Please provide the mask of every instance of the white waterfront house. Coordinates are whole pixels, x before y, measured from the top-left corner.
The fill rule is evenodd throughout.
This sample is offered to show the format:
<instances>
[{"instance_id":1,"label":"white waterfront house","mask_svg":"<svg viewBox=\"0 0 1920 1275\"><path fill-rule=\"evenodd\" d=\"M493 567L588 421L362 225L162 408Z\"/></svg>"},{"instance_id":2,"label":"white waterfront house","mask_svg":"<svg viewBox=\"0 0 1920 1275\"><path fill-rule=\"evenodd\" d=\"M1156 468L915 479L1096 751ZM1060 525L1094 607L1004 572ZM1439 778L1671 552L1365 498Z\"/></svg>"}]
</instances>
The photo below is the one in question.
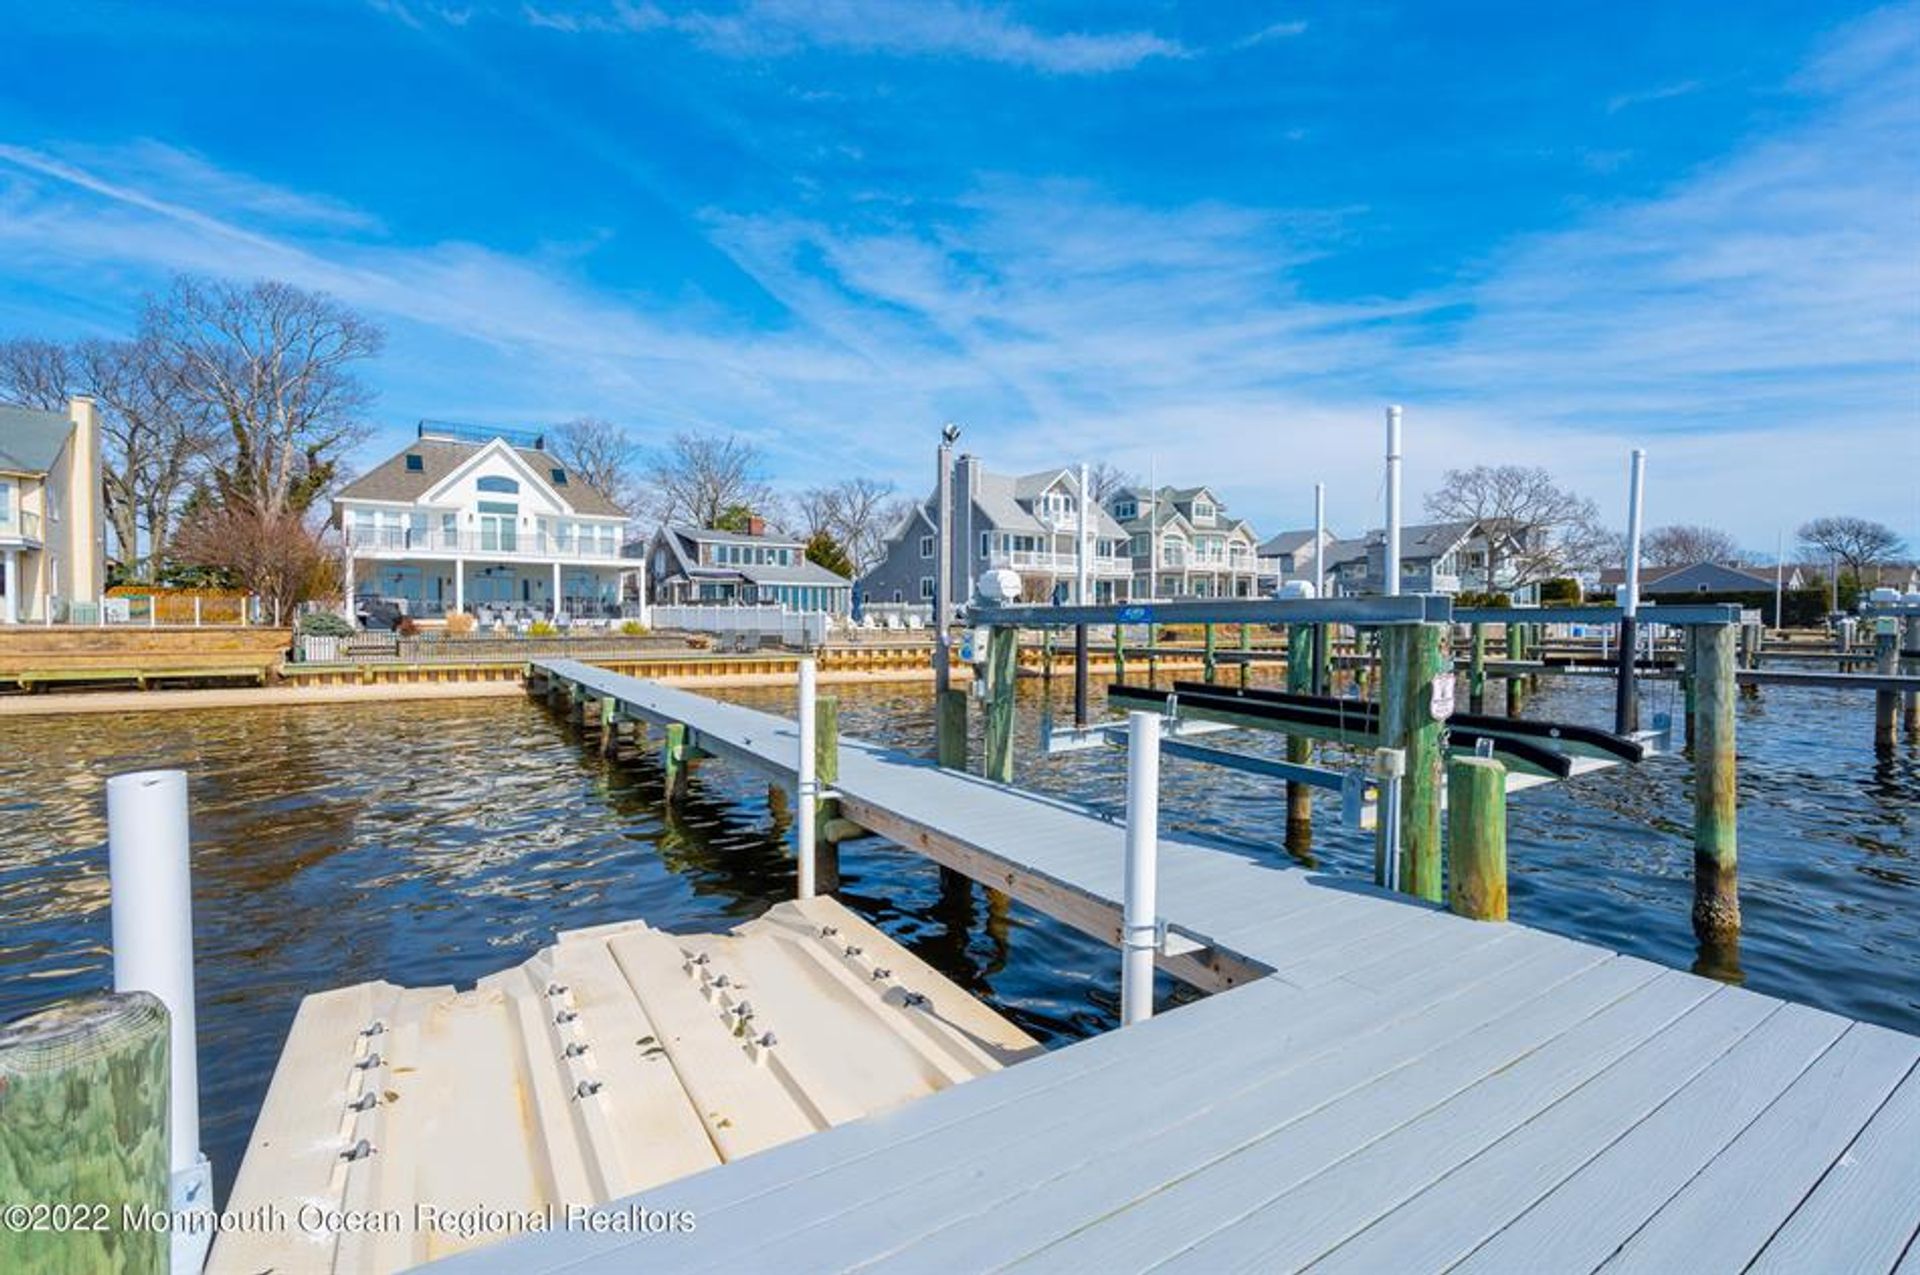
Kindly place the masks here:
<instances>
[{"instance_id":1,"label":"white waterfront house","mask_svg":"<svg viewBox=\"0 0 1920 1275\"><path fill-rule=\"evenodd\" d=\"M344 544L346 593L357 611L373 599L389 599L411 616L432 619L465 610L484 623L552 619L604 619L620 615L623 574L644 570L644 563L622 556L627 513L566 469L536 434L423 420L414 443L343 488L333 501Z\"/></svg>"},{"instance_id":2,"label":"white waterfront house","mask_svg":"<svg viewBox=\"0 0 1920 1275\"><path fill-rule=\"evenodd\" d=\"M104 588L106 522L103 511L99 412L92 398L74 397L63 413L0 404L0 623L55 622L92 615ZM130 558L133 551L122 546L121 553Z\"/></svg>"}]
</instances>

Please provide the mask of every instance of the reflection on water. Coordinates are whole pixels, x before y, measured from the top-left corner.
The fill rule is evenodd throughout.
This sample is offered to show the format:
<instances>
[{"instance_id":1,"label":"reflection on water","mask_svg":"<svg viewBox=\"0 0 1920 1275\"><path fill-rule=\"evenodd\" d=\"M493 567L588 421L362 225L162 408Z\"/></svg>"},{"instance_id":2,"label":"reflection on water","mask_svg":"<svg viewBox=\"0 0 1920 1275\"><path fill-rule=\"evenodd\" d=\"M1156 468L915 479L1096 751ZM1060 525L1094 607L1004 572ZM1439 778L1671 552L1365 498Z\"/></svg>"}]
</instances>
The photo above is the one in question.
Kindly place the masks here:
<instances>
[{"instance_id":1,"label":"reflection on water","mask_svg":"<svg viewBox=\"0 0 1920 1275\"><path fill-rule=\"evenodd\" d=\"M792 891L785 817L770 809L765 779L718 761L700 762L683 805L663 809L661 774L651 759L616 765L574 740L557 720L523 700L480 700L0 721L0 1020L108 981L103 779L117 771L175 765L191 774L205 1142L223 1184L235 1168L301 995L368 979L463 985L528 956L560 930L637 917L672 930L715 930L753 916ZM1773 688L1740 704L1744 938L1738 952L1699 953L1692 939L1689 768L1673 758L1529 792L1514 801L1511 819L1514 918L1685 968L1743 977L1750 986L1912 1031L1920 1028L1920 756L1873 757L1864 697ZM963 986L1048 1043L1081 1038L1117 1021L1118 959L1102 944L940 873L925 860L869 838L843 848L841 898ZM1285 795L1279 784L1168 759L1162 811L1167 824L1258 844L1284 859ZM1123 767L1117 751L1034 756L1043 687L1023 683L1019 781L1121 812ZM918 748L932 737L930 694L924 685L836 687L847 732ZM1360 876L1371 870L1371 839L1341 828L1330 798L1317 803L1313 856L1331 871ZM1548 679L1528 714L1603 723L1612 711L1607 682ZM742 689L726 697L787 712L790 692ZM1237 735L1233 746L1280 756L1279 739ZM1050 688L1062 716L1071 690L1063 679Z\"/></svg>"}]
</instances>

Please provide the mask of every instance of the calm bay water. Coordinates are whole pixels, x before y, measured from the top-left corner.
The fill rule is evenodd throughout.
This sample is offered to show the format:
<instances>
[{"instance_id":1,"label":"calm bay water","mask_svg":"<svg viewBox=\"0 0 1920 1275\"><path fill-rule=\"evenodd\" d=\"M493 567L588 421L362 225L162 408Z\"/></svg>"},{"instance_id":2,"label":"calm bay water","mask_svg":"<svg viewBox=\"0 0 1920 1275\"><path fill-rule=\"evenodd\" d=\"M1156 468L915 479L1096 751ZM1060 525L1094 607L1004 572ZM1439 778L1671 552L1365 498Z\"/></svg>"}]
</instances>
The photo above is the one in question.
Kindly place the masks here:
<instances>
[{"instance_id":1,"label":"calm bay water","mask_svg":"<svg viewBox=\"0 0 1920 1275\"><path fill-rule=\"evenodd\" d=\"M556 719L522 699L499 699L0 721L0 1021L109 982L103 779L130 768L185 767L191 777L205 1145L225 1191L302 995L364 980L460 985L524 959L561 930L634 917L680 931L726 929L791 893L791 863L760 778L719 762L701 763L689 801L668 811L653 761L614 765L579 745ZM1738 953L1697 953L1691 933L1690 767L1672 757L1519 794L1510 811L1513 914L1517 920L1908 1031L1920 1031L1920 750L1873 757L1867 696L1772 688L1740 703L1743 939ZM1104 1031L1117 1021L1117 959L1107 948L1021 906L991 918L979 890L944 889L927 861L869 839L844 849L842 900L1049 1044ZM1166 823L1279 849L1285 798L1278 784L1169 760L1162 806ZM1023 684L1019 782L1119 811L1123 775L1118 752L1038 758L1032 744L1049 687ZM932 738L927 687L836 687L847 732L915 748ZM1609 682L1549 677L1527 715L1604 724L1611 714ZM1358 877L1371 870L1371 838L1342 829L1332 803L1320 805L1314 857L1324 868ZM726 691L727 698L790 712L788 691ZM1232 746L1277 754L1279 741L1241 735ZM1668 688L1653 686L1648 709L1678 712ZM1067 685L1049 688L1063 717Z\"/></svg>"}]
</instances>

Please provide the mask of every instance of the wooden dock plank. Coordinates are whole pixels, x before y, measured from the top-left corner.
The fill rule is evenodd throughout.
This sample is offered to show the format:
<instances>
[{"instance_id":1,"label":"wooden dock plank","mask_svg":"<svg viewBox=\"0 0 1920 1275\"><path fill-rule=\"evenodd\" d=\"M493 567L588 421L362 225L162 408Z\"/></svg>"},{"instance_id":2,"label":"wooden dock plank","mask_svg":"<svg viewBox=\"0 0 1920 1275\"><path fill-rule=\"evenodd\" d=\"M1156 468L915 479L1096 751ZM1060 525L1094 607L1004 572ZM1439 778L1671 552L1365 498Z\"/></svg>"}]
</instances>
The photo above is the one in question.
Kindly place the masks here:
<instances>
[{"instance_id":1,"label":"wooden dock plank","mask_svg":"<svg viewBox=\"0 0 1920 1275\"><path fill-rule=\"evenodd\" d=\"M1908 1255L1920 1226L1920 1071L1910 1073L1748 1268L1758 1273L1818 1271L1888 1271Z\"/></svg>"},{"instance_id":2,"label":"wooden dock plank","mask_svg":"<svg viewBox=\"0 0 1920 1275\"><path fill-rule=\"evenodd\" d=\"M1280 1137L1260 1140L1195 1174L1167 1185L1075 1234L1030 1255L1034 1270L1117 1262L1139 1264L1196 1257L1195 1245L1209 1236L1229 1236L1237 1246L1252 1238L1251 1228L1266 1236L1265 1218L1283 1215L1293 1219L1286 1230L1302 1229L1300 1254L1275 1256L1269 1268L1302 1264L1352 1225L1337 1215L1356 1204L1342 1195L1357 1189L1381 1209L1391 1206L1396 1192L1410 1193L1425 1185L1477 1124L1456 1114L1469 1105L1523 1119L1530 1101L1543 1105L1705 1001L1709 993L1676 974L1657 973L1545 1039L1494 1078L1511 1077L1489 1098L1478 1093L1492 1069L1484 1070L1465 1087L1441 1074L1437 1089L1422 1089L1423 1069L1410 1074L1406 1091L1383 1094L1382 1123L1368 1126L1370 1138L1354 1138L1338 1128L1320 1128L1311 1140ZM1611 979L1638 972L1643 963L1627 962ZM1405 1146L1403 1154L1373 1150L1385 1146ZM1376 1163L1390 1171L1373 1177Z\"/></svg>"},{"instance_id":3,"label":"wooden dock plank","mask_svg":"<svg viewBox=\"0 0 1920 1275\"><path fill-rule=\"evenodd\" d=\"M1790 1060L1795 1076L1810 1061L1808 1054L1824 1046L1825 1024L1794 1015L1783 1018L1779 1003L1726 988L1630 1053L1545 1106L1530 1108L1522 1120L1491 1122L1496 1138L1475 1133L1469 1155L1451 1156L1416 1194L1401 1196L1390 1210L1379 1210L1364 1231L1353 1232L1320 1264L1329 1269L1362 1270L1388 1254L1424 1269L1440 1269L1458 1261L1592 1157L1699 1077L1729 1059L1742 1069L1757 1058ZM1496 1080L1482 1088L1495 1093Z\"/></svg>"},{"instance_id":4,"label":"wooden dock plank","mask_svg":"<svg viewBox=\"0 0 1920 1275\"><path fill-rule=\"evenodd\" d=\"M1671 1198L1612 1255L1604 1269L1624 1275L1652 1275L1677 1270L1702 1272L1743 1270L1835 1162L1920 1057L1920 1043L1908 1036L1866 1024L1856 1024L1727 1148Z\"/></svg>"},{"instance_id":5,"label":"wooden dock plank","mask_svg":"<svg viewBox=\"0 0 1920 1275\"><path fill-rule=\"evenodd\" d=\"M1276 1059L1256 1084L1236 1092L1182 1085L1178 1092L1190 1105L1172 1108L1176 1122L1137 1137L1119 1133L1085 1140L1053 1158L1047 1181L924 1236L902 1242L883 1266L909 1269L986 1269L1021 1258L1046 1242L1084 1229L1262 1140L1277 1137L1292 1142L1362 1138L1367 1121L1395 1125L1391 1100L1412 1095L1416 1087L1399 1083L1417 1067L1424 1086L1444 1087L1441 1072L1466 1085L1657 976L1657 968L1569 949L1536 973L1512 967L1488 982L1469 1010L1449 1004L1370 1038L1373 1050L1347 1046L1290 1069ZM1081 1253L1070 1264L1088 1269L1123 1263L1123 1257L1093 1261ZM1087 1146L1099 1151L1083 1160Z\"/></svg>"},{"instance_id":6,"label":"wooden dock plank","mask_svg":"<svg viewBox=\"0 0 1920 1275\"><path fill-rule=\"evenodd\" d=\"M1746 1040L1558 1184L1455 1268L1464 1271L1493 1272L1553 1265L1596 1267L1618 1249L1620 1236L1633 1233L1698 1172L1702 1170L1830 1049L1849 1026L1848 1021L1799 1006L1786 1006Z\"/></svg>"}]
</instances>

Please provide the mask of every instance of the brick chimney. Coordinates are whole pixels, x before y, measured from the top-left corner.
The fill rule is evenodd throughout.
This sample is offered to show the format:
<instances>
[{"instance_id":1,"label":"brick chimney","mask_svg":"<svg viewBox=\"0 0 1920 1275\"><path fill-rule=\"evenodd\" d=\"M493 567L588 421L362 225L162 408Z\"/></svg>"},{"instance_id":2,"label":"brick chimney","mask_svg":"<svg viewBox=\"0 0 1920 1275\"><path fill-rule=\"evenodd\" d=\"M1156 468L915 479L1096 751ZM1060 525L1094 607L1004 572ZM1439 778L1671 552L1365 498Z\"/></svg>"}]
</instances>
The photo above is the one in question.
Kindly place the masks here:
<instances>
[{"instance_id":1,"label":"brick chimney","mask_svg":"<svg viewBox=\"0 0 1920 1275\"><path fill-rule=\"evenodd\" d=\"M747 535L755 537L764 536L766 528L765 520L757 515L750 515L747 521Z\"/></svg>"}]
</instances>

